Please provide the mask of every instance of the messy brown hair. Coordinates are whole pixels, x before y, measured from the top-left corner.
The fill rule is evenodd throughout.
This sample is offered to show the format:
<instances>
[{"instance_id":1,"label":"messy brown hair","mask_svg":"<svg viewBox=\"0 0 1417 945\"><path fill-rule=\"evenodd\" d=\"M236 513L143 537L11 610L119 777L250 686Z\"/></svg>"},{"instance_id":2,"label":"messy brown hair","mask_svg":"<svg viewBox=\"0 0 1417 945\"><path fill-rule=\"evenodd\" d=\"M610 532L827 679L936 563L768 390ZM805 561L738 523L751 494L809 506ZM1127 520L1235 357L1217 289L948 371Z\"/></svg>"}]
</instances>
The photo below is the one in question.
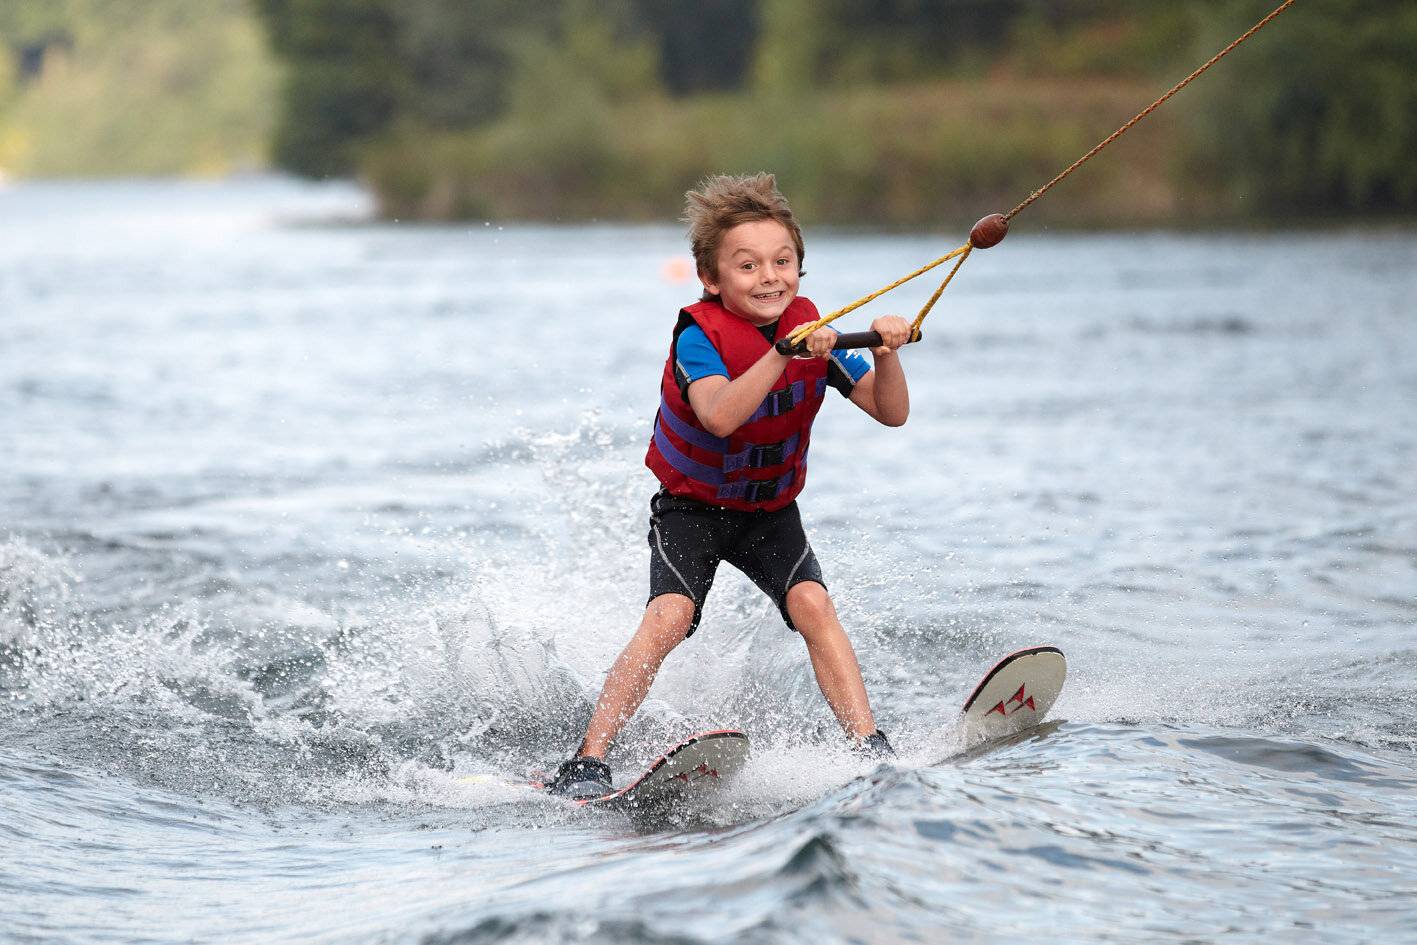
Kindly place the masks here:
<instances>
[{"instance_id":1,"label":"messy brown hair","mask_svg":"<svg viewBox=\"0 0 1417 945\"><path fill-rule=\"evenodd\" d=\"M805 254L800 228L784 196L778 191L774 174L762 172L757 174L740 176L718 175L706 178L694 189L687 192L683 221L688 225L692 252L698 271L718 282L717 254L725 232L740 224L762 220L775 220L784 226L791 236L800 266ZM717 298L706 290L703 297L707 301Z\"/></svg>"}]
</instances>

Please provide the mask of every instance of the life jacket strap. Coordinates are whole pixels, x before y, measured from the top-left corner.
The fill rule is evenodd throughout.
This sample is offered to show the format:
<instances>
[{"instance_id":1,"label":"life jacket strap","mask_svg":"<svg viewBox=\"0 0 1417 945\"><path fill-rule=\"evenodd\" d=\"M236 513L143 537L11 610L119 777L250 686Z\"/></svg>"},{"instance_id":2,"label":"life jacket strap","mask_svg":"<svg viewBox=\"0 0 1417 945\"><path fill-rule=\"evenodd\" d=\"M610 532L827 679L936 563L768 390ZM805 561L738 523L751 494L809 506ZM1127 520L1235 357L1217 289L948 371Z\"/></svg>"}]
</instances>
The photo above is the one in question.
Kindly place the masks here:
<instances>
[{"instance_id":1,"label":"life jacket strap","mask_svg":"<svg viewBox=\"0 0 1417 945\"><path fill-rule=\"evenodd\" d=\"M728 453L729 439L715 436L687 422L673 412L663 394L656 424L656 429L663 421L681 439L699 448L716 453Z\"/></svg>"},{"instance_id":2,"label":"life jacket strap","mask_svg":"<svg viewBox=\"0 0 1417 945\"><path fill-rule=\"evenodd\" d=\"M729 469L715 467L692 459L677 448L668 437L663 420L674 415L665 409L655 424L654 441L661 455L676 471L690 479L716 487L717 498L756 502L768 502L790 487L795 477L795 470L789 470L780 477L759 480L743 479L728 482L727 473L753 464L749 462ZM795 436L781 443L754 446L737 454L725 455L725 468L728 461L759 451L757 458L764 460L775 458L780 450L784 459L795 453L799 438ZM761 465L771 465L763 461Z\"/></svg>"},{"instance_id":3,"label":"life jacket strap","mask_svg":"<svg viewBox=\"0 0 1417 945\"><path fill-rule=\"evenodd\" d=\"M795 478L795 470L790 470L782 476L765 480L740 480L720 486L716 493L719 499L730 499L756 503L762 503L770 501L789 489Z\"/></svg>"},{"instance_id":4,"label":"life jacket strap","mask_svg":"<svg viewBox=\"0 0 1417 945\"><path fill-rule=\"evenodd\" d=\"M752 445L738 452L724 455L723 468L725 472L732 472L745 468L760 468L778 465L784 463L796 452L800 439L800 434L794 434L786 440L777 443Z\"/></svg>"},{"instance_id":5,"label":"life jacket strap","mask_svg":"<svg viewBox=\"0 0 1417 945\"><path fill-rule=\"evenodd\" d=\"M721 470L725 473L735 472L744 468L760 468L777 465L785 462L794 455L800 442L800 434L794 434L783 441L767 444L752 444L737 452L728 452L729 442L727 438L716 437L682 419L662 400L659 416L656 422L656 441L660 440L659 431L661 424L665 425L681 439L704 450L722 454ZM708 482L702 476L690 476ZM684 456L685 462L695 462ZM696 464L709 468L704 464Z\"/></svg>"},{"instance_id":6,"label":"life jacket strap","mask_svg":"<svg viewBox=\"0 0 1417 945\"><path fill-rule=\"evenodd\" d=\"M768 417L775 417L789 412L806 399L806 381L798 380L783 388L771 391L757 409L745 423L750 423ZM814 396L819 399L824 396L827 381L822 377L816 381Z\"/></svg>"}]
</instances>

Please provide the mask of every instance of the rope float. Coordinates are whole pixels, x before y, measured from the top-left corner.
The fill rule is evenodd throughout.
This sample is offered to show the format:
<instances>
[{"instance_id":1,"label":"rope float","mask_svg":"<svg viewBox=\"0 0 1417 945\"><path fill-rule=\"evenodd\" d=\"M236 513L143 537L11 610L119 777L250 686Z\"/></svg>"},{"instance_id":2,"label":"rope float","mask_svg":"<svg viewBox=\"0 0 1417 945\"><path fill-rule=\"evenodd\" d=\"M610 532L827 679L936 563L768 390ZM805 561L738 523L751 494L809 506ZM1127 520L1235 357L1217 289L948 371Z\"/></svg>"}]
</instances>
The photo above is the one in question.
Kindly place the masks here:
<instances>
[{"instance_id":1,"label":"rope float","mask_svg":"<svg viewBox=\"0 0 1417 945\"><path fill-rule=\"evenodd\" d=\"M1017 215L1201 75L1290 7L1296 0L1285 0L1280 5L1107 137L1008 212L990 214L977 221L971 229L968 240L961 246L887 285L813 322L805 323L777 344L783 353L804 353L807 335L950 260L957 260L939 286L925 303L912 323L911 342L921 339L921 324L974 249L989 249L1007 237L1010 221ZM881 342L874 332L860 332L839 337L836 347L863 347Z\"/></svg>"}]
</instances>

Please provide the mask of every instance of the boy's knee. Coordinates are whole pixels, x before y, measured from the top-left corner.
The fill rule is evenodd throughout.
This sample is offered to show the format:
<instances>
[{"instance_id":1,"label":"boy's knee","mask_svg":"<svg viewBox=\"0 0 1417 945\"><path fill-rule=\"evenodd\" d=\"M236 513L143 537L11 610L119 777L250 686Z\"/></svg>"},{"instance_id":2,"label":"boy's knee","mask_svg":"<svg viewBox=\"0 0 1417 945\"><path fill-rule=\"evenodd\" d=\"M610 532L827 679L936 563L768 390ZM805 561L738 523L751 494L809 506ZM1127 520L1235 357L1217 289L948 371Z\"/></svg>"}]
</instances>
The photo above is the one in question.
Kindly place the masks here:
<instances>
[{"instance_id":1,"label":"boy's knee","mask_svg":"<svg viewBox=\"0 0 1417 945\"><path fill-rule=\"evenodd\" d=\"M658 596L650 601L646 610L644 623L647 627L652 627L657 637L665 641L671 648L686 637L692 625L695 609L693 601L685 595L671 593Z\"/></svg>"},{"instance_id":2,"label":"boy's knee","mask_svg":"<svg viewBox=\"0 0 1417 945\"><path fill-rule=\"evenodd\" d=\"M816 629L834 622L835 618L834 606L824 586L814 581L804 581L795 585L789 590L786 598L787 610L799 632L809 634Z\"/></svg>"}]
</instances>

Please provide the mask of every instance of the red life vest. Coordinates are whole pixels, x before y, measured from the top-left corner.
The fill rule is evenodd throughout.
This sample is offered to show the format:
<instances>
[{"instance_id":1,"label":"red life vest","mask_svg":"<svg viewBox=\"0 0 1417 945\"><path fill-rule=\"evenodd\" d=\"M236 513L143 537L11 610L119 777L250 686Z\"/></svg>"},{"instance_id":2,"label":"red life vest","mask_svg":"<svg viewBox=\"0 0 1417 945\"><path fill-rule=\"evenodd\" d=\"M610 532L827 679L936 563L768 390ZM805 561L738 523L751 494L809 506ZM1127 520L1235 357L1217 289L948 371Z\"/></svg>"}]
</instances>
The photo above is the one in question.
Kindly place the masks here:
<instances>
[{"instance_id":1,"label":"red life vest","mask_svg":"<svg viewBox=\"0 0 1417 945\"><path fill-rule=\"evenodd\" d=\"M804 485L811 424L823 401L828 366L823 359L792 359L756 412L726 438L707 432L678 386L675 375L675 345L682 330L697 323L722 358L732 381L742 375L769 350L770 343L756 326L715 302L699 302L682 310L662 377L660 407L645 462L670 493L733 509L774 511L790 505ZM798 325L818 319L814 304L799 296L790 303L777 324L776 339L781 339Z\"/></svg>"}]
</instances>

